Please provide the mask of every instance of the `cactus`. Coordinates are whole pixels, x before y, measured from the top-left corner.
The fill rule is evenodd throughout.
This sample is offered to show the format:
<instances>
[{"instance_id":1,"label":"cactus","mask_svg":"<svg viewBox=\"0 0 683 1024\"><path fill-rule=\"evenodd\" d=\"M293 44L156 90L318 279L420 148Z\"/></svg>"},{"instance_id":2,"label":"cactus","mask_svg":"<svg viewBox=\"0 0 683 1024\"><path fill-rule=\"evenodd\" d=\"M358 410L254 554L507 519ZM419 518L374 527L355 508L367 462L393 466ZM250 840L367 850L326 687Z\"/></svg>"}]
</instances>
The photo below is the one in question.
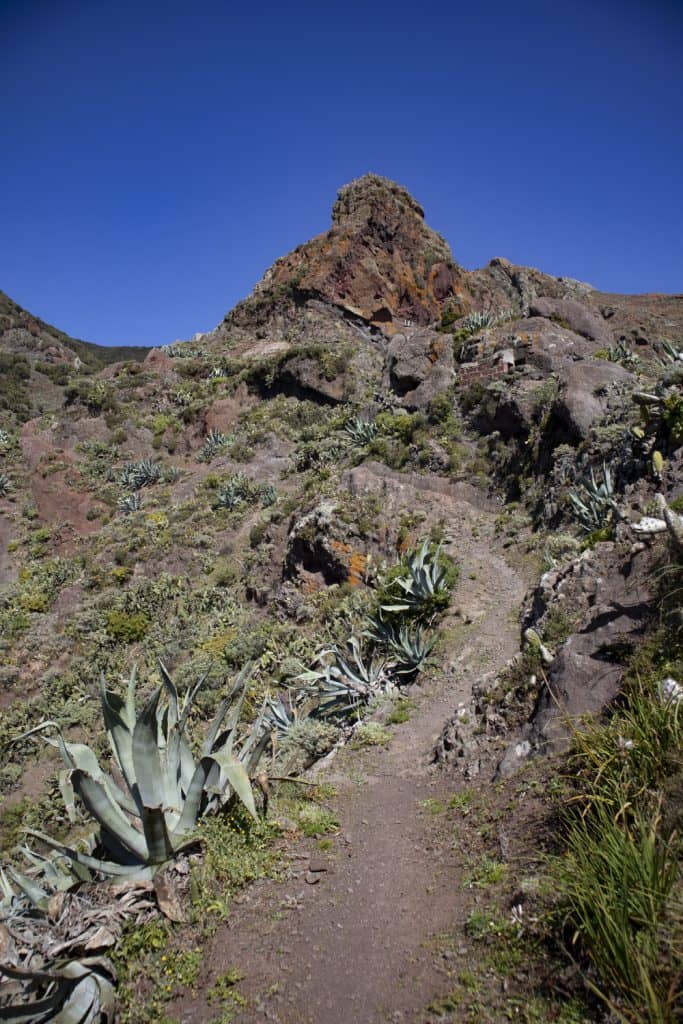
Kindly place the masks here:
<instances>
[{"instance_id":1,"label":"cactus","mask_svg":"<svg viewBox=\"0 0 683 1024\"><path fill-rule=\"evenodd\" d=\"M115 1012L114 970L106 959L98 957L91 957L57 963L48 971L23 970L6 964L0 964L0 975L4 975L15 984L8 986L16 992L16 988L21 988L22 994L19 999L10 998L9 1005L0 1005L0 1018L26 1024L53 1021L57 1024L100 1021L104 1024L113 1023Z\"/></svg>"},{"instance_id":2,"label":"cactus","mask_svg":"<svg viewBox=\"0 0 683 1024\"><path fill-rule=\"evenodd\" d=\"M217 492L214 502L214 509L222 508L232 511L237 509L252 500L257 492L253 483L243 472L238 472L230 477Z\"/></svg>"}]
</instances>

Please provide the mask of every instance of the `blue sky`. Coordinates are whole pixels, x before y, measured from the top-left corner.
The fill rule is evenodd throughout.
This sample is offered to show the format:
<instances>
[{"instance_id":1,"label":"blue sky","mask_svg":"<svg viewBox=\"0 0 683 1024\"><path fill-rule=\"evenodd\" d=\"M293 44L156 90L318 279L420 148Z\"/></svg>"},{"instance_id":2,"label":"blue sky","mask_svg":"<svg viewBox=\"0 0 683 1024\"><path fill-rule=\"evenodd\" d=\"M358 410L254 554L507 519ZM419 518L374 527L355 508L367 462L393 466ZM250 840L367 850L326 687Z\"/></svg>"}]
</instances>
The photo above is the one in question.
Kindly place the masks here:
<instances>
[{"instance_id":1,"label":"blue sky","mask_svg":"<svg viewBox=\"0 0 683 1024\"><path fill-rule=\"evenodd\" d=\"M415 4L344 1L245 4L232 2L0 0L0 94L2 105L0 288L25 307L75 336L105 344L161 344L214 326L276 258L329 227L331 206L340 185L371 170L407 186L426 209L428 223L446 237L457 260L470 269L498 256L621 292L683 291L683 131L683 3L678 0L579 0L561 6L533 0Z\"/></svg>"}]
</instances>

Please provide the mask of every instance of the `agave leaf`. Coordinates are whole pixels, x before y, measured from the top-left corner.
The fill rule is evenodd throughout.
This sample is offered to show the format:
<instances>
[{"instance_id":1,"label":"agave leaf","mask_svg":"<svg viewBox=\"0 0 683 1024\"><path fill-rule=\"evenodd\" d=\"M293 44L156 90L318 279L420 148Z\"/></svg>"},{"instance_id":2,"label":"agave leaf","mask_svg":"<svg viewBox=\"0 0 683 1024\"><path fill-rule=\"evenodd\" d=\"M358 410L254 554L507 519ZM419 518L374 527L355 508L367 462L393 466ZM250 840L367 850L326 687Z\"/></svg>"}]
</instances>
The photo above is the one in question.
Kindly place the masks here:
<instances>
[{"instance_id":1,"label":"agave leaf","mask_svg":"<svg viewBox=\"0 0 683 1024\"><path fill-rule=\"evenodd\" d=\"M120 788L109 775L102 770L95 754L87 745L79 743L72 743L65 741L60 726L55 722L48 720L34 727L16 739L19 740L42 731L46 728L54 728L57 733L57 739L53 739L48 736L43 737L49 744L58 748L68 769L80 769L101 783L107 790L111 798L120 806L131 813L136 813L136 807L127 795ZM64 792L68 810L69 791L67 787Z\"/></svg>"},{"instance_id":2,"label":"agave leaf","mask_svg":"<svg viewBox=\"0 0 683 1024\"><path fill-rule=\"evenodd\" d=\"M40 1024L44 1021L54 1020L53 1014L58 1008L64 997L66 986L63 982L62 987L58 987L48 996L30 1003L16 1006L6 1006L2 1008L2 1020L12 1022L12 1024ZM20 977L11 973L9 969L0 965L0 972L4 972L9 977Z\"/></svg>"},{"instance_id":3,"label":"agave leaf","mask_svg":"<svg viewBox=\"0 0 683 1024\"><path fill-rule=\"evenodd\" d=\"M236 731L246 694L246 685L251 669L250 663L241 670L229 697L221 704L202 749L202 756L208 756L217 752L231 754L234 743ZM230 712L223 731L218 735L220 729L229 710Z\"/></svg>"},{"instance_id":4,"label":"agave leaf","mask_svg":"<svg viewBox=\"0 0 683 1024\"><path fill-rule=\"evenodd\" d=\"M169 731L175 725L178 720L178 709L179 707L177 690L169 673L162 661L158 660L159 668L163 683L167 693L168 699L169 714L168 719L168 727Z\"/></svg>"},{"instance_id":5,"label":"agave leaf","mask_svg":"<svg viewBox=\"0 0 683 1024\"><path fill-rule=\"evenodd\" d=\"M0 866L0 889L4 898L7 899L11 899L15 894L9 882L5 869Z\"/></svg>"},{"instance_id":6,"label":"agave leaf","mask_svg":"<svg viewBox=\"0 0 683 1024\"><path fill-rule=\"evenodd\" d=\"M145 808L142 818L142 824L148 852L147 860L153 864L162 864L173 856L174 848L167 826L163 810L159 807Z\"/></svg>"},{"instance_id":7,"label":"agave leaf","mask_svg":"<svg viewBox=\"0 0 683 1024\"><path fill-rule=\"evenodd\" d=\"M161 807L163 800L163 796L159 783L162 776L162 769L156 729L156 715L162 687L158 687L152 695L137 721L133 733L132 750L137 792L143 808Z\"/></svg>"},{"instance_id":8,"label":"agave leaf","mask_svg":"<svg viewBox=\"0 0 683 1024\"><path fill-rule=\"evenodd\" d=\"M252 765L255 767L270 737L273 728L265 728L265 743L262 743L268 703L267 698L263 703L258 717L252 725L248 736L240 751L239 760L246 766ZM255 750L259 750L259 755L254 761L254 756Z\"/></svg>"},{"instance_id":9,"label":"agave leaf","mask_svg":"<svg viewBox=\"0 0 683 1024\"><path fill-rule=\"evenodd\" d=\"M228 753L219 752L213 756L220 769L220 792L222 796L229 785L256 821L258 818L253 793L249 776L243 764Z\"/></svg>"},{"instance_id":10,"label":"agave leaf","mask_svg":"<svg viewBox=\"0 0 683 1024\"><path fill-rule=\"evenodd\" d=\"M202 757L197 765L186 794L181 816L177 824L171 833L173 841L185 836L194 829L199 818L207 780L215 759L211 755L207 755Z\"/></svg>"},{"instance_id":11,"label":"agave leaf","mask_svg":"<svg viewBox=\"0 0 683 1024\"><path fill-rule=\"evenodd\" d=\"M259 740L251 749L247 748L247 752L243 749L240 754L240 759L243 764L248 775L250 776L256 768L271 738L272 733L272 729L267 729L262 734Z\"/></svg>"},{"instance_id":12,"label":"agave leaf","mask_svg":"<svg viewBox=\"0 0 683 1024\"><path fill-rule=\"evenodd\" d=\"M93 974L87 973L72 984L71 990L54 1020L55 1024L89 1024L100 1017L99 1011L100 1007L99 986Z\"/></svg>"},{"instance_id":13,"label":"agave leaf","mask_svg":"<svg viewBox=\"0 0 683 1024\"><path fill-rule=\"evenodd\" d=\"M60 853L71 861L92 871L101 873L109 876L126 878L132 881L150 881L154 875L155 868L139 864L125 865L110 861L106 861L83 853L65 846L45 834L36 830L26 829L27 833L33 836Z\"/></svg>"},{"instance_id":14,"label":"agave leaf","mask_svg":"<svg viewBox=\"0 0 683 1024\"><path fill-rule=\"evenodd\" d=\"M72 774L74 787L89 813L96 819L102 828L113 835L116 840L143 862L147 859L148 852L146 848L144 837L134 828L118 806L110 797L105 787L98 781L80 770L75 770Z\"/></svg>"},{"instance_id":15,"label":"agave leaf","mask_svg":"<svg viewBox=\"0 0 683 1024\"><path fill-rule=\"evenodd\" d=\"M104 721L111 747L115 758L123 775L126 785L130 791L134 792L136 780L134 764L132 754L132 737L134 725L129 723L130 705L129 699L125 701L118 695L106 689L104 675L101 675L100 690Z\"/></svg>"},{"instance_id":16,"label":"agave leaf","mask_svg":"<svg viewBox=\"0 0 683 1024\"><path fill-rule=\"evenodd\" d=\"M68 817L71 823L77 822L77 814L75 806L75 796L73 787L71 783L71 772L69 769L60 771L58 781L60 792L64 801Z\"/></svg>"},{"instance_id":17,"label":"agave leaf","mask_svg":"<svg viewBox=\"0 0 683 1024\"><path fill-rule=\"evenodd\" d=\"M32 905L43 912L47 911L47 906L49 897L47 892L40 886L25 875L14 869L8 868L8 875L16 884L28 899Z\"/></svg>"}]
</instances>

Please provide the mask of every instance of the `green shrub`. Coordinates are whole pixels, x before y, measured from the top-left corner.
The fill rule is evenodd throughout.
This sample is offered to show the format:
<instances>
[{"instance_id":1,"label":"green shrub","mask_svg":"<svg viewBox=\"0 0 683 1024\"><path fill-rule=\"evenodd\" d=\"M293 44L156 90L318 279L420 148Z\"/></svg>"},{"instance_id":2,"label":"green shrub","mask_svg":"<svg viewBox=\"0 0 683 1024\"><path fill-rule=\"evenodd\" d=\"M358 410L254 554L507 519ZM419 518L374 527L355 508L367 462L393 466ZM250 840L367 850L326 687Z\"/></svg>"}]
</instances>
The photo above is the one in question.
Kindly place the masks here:
<instances>
[{"instance_id":1,"label":"green shrub","mask_svg":"<svg viewBox=\"0 0 683 1024\"><path fill-rule=\"evenodd\" d=\"M146 635L151 623L149 616L142 612L130 613L114 610L107 614L106 621L106 631L112 639L124 643L131 643L141 640Z\"/></svg>"}]
</instances>

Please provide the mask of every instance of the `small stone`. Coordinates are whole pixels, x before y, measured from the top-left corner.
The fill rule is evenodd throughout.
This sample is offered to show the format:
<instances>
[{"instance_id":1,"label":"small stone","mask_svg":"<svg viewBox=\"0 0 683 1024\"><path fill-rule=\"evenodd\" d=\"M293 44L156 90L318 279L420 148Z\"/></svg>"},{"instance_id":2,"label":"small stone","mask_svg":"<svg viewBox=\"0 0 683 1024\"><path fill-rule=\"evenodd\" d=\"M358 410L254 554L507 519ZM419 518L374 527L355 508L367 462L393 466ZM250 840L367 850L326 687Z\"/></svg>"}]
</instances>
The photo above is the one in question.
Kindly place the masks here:
<instances>
[{"instance_id":1,"label":"small stone","mask_svg":"<svg viewBox=\"0 0 683 1024\"><path fill-rule=\"evenodd\" d=\"M314 873L320 873L325 872L329 870L329 866L325 861L318 859L311 858L309 865L309 872Z\"/></svg>"}]
</instances>

